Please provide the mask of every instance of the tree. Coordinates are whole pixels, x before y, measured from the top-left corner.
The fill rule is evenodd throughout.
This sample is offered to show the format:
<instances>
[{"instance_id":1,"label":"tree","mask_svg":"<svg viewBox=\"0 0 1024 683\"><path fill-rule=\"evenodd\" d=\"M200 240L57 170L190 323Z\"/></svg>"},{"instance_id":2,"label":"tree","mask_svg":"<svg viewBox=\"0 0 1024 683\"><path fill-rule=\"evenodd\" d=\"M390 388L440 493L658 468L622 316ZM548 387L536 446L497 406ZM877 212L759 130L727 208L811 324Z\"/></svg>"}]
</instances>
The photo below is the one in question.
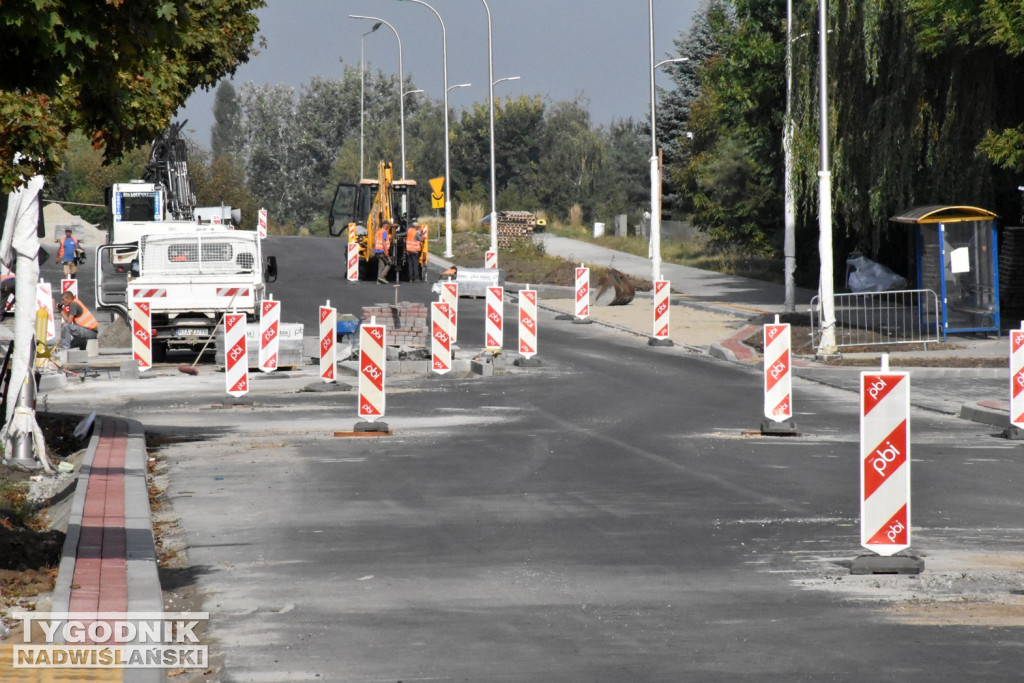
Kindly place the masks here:
<instances>
[{"instance_id":1,"label":"tree","mask_svg":"<svg viewBox=\"0 0 1024 683\"><path fill-rule=\"evenodd\" d=\"M591 129L589 114L578 100L556 103L546 112L543 139L543 152L537 170L536 190L542 206L561 215L567 215L571 206L578 204L584 208L584 217L588 220L593 216L599 178L604 166L605 156L605 145L599 134Z\"/></svg>"},{"instance_id":2,"label":"tree","mask_svg":"<svg viewBox=\"0 0 1024 683\"><path fill-rule=\"evenodd\" d=\"M598 181L596 204L596 212L610 221L613 216L624 213L633 215L634 223L649 205L650 196L649 175L649 157L650 153L649 126L627 119L613 121L606 131L602 132L606 155L606 161Z\"/></svg>"},{"instance_id":3,"label":"tree","mask_svg":"<svg viewBox=\"0 0 1024 683\"><path fill-rule=\"evenodd\" d=\"M243 116L241 103L230 80L223 80L217 88L213 108L215 122L211 129L211 149L214 161L226 156L241 162L242 158L244 135Z\"/></svg>"},{"instance_id":4,"label":"tree","mask_svg":"<svg viewBox=\"0 0 1024 683\"><path fill-rule=\"evenodd\" d=\"M171 116L197 87L209 88L249 58L258 26L255 10L263 6L263 0L180 0L176 2L128 2L113 0L99 3L88 0L5 0L0 17L0 59L5 65L0 80L0 190L8 191L22 182L22 178L37 174L51 175L61 166L65 138L75 130L83 132L109 163L121 158L126 151L151 141L168 125ZM25 155L16 163L15 153Z\"/></svg>"},{"instance_id":5,"label":"tree","mask_svg":"<svg viewBox=\"0 0 1024 683\"><path fill-rule=\"evenodd\" d=\"M667 180L663 183L662 212L679 217L690 204L680 197L679 188L672 180L673 174L684 167L690 158L689 140L692 135L690 128L691 106L701 97L700 66L715 55L721 49L714 29L732 14L726 0L703 0L700 8L695 12L689 33L679 35L673 42L677 52L672 57L686 58L687 62L671 63L663 66L675 86L669 90L658 89L657 132L658 146L663 152L664 175ZM647 130L648 140L650 133L648 124Z\"/></svg>"},{"instance_id":6,"label":"tree","mask_svg":"<svg viewBox=\"0 0 1024 683\"><path fill-rule=\"evenodd\" d=\"M710 235L712 248L734 248L752 254L769 254L778 245L781 225L781 112L783 99L779 8L770 0L735 1L735 11L712 2L702 22L694 22L708 32L704 44L720 47L700 65L700 97L689 103L688 124L693 139L687 164L670 169L670 179L692 205L694 226Z\"/></svg>"},{"instance_id":7,"label":"tree","mask_svg":"<svg viewBox=\"0 0 1024 683\"><path fill-rule=\"evenodd\" d=\"M511 187L517 201L532 189L535 173L542 154L545 106L539 97L521 97L495 101L495 190L499 194ZM459 122L452 126L453 138L451 148L452 164L452 185L459 201L477 201L489 205L490 189L490 135L489 110L487 104L475 104L471 110L464 111Z\"/></svg>"}]
</instances>

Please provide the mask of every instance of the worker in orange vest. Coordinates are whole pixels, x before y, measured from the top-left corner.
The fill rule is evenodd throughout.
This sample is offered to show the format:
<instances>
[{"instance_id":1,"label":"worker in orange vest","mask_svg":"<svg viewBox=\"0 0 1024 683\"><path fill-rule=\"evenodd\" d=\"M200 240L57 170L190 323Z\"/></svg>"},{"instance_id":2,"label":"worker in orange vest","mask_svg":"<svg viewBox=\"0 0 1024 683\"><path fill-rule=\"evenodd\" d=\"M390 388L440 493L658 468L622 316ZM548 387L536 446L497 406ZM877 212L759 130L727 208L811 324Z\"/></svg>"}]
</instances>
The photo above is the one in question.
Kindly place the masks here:
<instances>
[{"instance_id":1,"label":"worker in orange vest","mask_svg":"<svg viewBox=\"0 0 1024 683\"><path fill-rule=\"evenodd\" d=\"M412 225L408 228L405 245L407 273L408 281L413 282L423 280L421 265L420 259L423 245L421 227Z\"/></svg>"},{"instance_id":2,"label":"worker in orange vest","mask_svg":"<svg viewBox=\"0 0 1024 683\"><path fill-rule=\"evenodd\" d=\"M374 250L378 260L378 276L377 281L381 284L387 284L387 276L393 263L390 255L391 247L391 230L392 226L390 222L384 221L376 231L374 237Z\"/></svg>"},{"instance_id":3,"label":"worker in orange vest","mask_svg":"<svg viewBox=\"0 0 1024 683\"><path fill-rule=\"evenodd\" d=\"M58 251L56 262L63 265L64 274L66 279L77 279L77 265L76 252L80 247L79 241L73 235L71 229L66 229L64 238L55 240L60 244Z\"/></svg>"},{"instance_id":4,"label":"worker in orange vest","mask_svg":"<svg viewBox=\"0 0 1024 683\"><path fill-rule=\"evenodd\" d=\"M15 274L12 272L5 272L0 279L0 322L4 319L9 301L15 292Z\"/></svg>"},{"instance_id":5,"label":"worker in orange vest","mask_svg":"<svg viewBox=\"0 0 1024 683\"><path fill-rule=\"evenodd\" d=\"M88 308L69 291L65 291L61 297L60 311L63 323L61 330L61 340L57 349L68 350L73 344L77 348L83 348L86 340L98 338L98 322Z\"/></svg>"}]
</instances>

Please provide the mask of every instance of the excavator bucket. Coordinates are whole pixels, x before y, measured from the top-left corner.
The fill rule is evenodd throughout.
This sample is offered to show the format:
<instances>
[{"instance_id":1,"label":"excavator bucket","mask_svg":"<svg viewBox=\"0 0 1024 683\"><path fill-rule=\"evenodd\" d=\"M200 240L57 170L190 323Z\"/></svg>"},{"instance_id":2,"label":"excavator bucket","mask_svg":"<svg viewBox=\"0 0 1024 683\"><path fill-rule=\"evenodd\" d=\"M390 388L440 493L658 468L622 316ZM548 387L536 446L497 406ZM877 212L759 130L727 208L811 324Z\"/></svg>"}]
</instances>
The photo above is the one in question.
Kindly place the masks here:
<instances>
[{"instance_id":1,"label":"excavator bucket","mask_svg":"<svg viewBox=\"0 0 1024 683\"><path fill-rule=\"evenodd\" d=\"M598 282L597 294L594 299L594 304L600 306L611 306L628 305L635 297L635 288L626 275L616 269L608 269Z\"/></svg>"}]
</instances>

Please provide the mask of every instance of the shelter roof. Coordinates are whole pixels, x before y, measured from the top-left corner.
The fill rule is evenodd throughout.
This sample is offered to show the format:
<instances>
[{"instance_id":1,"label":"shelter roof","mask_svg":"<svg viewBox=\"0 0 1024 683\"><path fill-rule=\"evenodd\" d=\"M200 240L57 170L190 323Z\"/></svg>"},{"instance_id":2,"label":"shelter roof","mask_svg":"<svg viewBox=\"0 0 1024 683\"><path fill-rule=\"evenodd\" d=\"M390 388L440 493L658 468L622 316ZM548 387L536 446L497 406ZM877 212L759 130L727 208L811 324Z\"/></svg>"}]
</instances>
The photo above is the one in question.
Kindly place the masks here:
<instances>
[{"instance_id":1,"label":"shelter roof","mask_svg":"<svg viewBox=\"0 0 1024 683\"><path fill-rule=\"evenodd\" d=\"M976 221L989 221L999 217L995 213L981 208L961 205L928 205L908 209L890 219L895 222L912 224L965 222Z\"/></svg>"}]
</instances>

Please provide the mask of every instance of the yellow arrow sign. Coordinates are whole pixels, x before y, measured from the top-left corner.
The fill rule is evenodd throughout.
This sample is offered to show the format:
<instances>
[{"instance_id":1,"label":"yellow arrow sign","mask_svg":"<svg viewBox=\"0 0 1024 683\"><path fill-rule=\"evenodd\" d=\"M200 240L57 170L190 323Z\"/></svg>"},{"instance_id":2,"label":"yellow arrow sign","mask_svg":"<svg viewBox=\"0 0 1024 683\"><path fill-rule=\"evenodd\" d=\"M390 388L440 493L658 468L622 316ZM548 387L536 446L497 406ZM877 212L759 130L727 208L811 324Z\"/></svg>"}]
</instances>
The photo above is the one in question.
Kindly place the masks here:
<instances>
[{"instance_id":1,"label":"yellow arrow sign","mask_svg":"<svg viewBox=\"0 0 1024 683\"><path fill-rule=\"evenodd\" d=\"M431 197L432 203L432 208L437 209L444 208L445 204L444 185L444 177L428 179L432 189Z\"/></svg>"}]
</instances>

